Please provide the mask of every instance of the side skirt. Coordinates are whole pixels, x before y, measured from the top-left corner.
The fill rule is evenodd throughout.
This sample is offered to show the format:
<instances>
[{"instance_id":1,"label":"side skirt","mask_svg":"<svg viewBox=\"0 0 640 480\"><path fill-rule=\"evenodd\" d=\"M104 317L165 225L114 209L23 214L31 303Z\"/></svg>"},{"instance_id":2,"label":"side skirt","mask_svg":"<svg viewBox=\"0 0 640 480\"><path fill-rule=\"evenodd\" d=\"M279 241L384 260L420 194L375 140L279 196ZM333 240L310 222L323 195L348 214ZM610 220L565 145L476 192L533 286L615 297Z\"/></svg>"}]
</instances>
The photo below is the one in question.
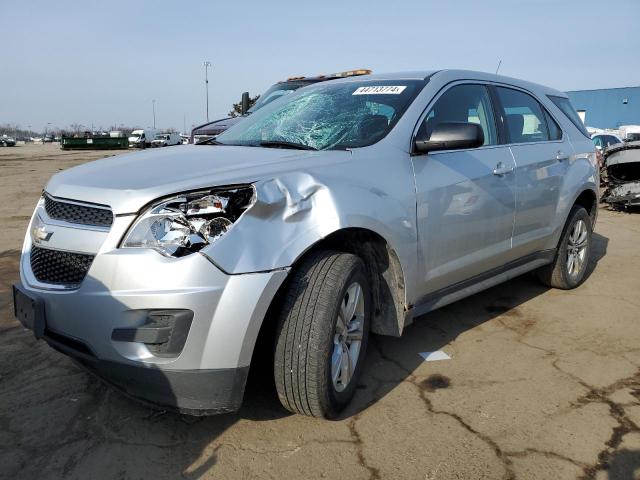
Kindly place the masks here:
<instances>
[{"instance_id":1,"label":"side skirt","mask_svg":"<svg viewBox=\"0 0 640 480\"><path fill-rule=\"evenodd\" d=\"M499 284L545 265L552 263L555 257L556 249L537 252L471 278L429 294L405 313L405 327L411 324L415 318Z\"/></svg>"}]
</instances>

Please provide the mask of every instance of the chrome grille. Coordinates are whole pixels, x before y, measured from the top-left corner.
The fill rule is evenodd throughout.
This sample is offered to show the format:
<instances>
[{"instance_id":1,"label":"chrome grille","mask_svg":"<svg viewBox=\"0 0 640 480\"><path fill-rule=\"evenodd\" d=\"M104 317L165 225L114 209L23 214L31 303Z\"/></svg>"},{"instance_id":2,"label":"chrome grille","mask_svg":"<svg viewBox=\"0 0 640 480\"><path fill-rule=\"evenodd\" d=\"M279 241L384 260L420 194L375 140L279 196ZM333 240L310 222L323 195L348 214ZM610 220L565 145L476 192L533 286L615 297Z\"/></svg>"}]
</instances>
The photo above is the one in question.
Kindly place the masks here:
<instances>
[{"instance_id":1,"label":"chrome grille","mask_svg":"<svg viewBox=\"0 0 640 480\"><path fill-rule=\"evenodd\" d=\"M83 254L43 248L32 246L30 257L31 268L34 275L38 281L51 284L67 285L71 286L80 284L86 275L94 258L94 255Z\"/></svg>"},{"instance_id":2,"label":"chrome grille","mask_svg":"<svg viewBox=\"0 0 640 480\"><path fill-rule=\"evenodd\" d=\"M45 195L45 209L50 218L76 224L93 226L110 227L113 222L113 215L111 211L105 208L100 208L88 206L57 200Z\"/></svg>"}]
</instances>

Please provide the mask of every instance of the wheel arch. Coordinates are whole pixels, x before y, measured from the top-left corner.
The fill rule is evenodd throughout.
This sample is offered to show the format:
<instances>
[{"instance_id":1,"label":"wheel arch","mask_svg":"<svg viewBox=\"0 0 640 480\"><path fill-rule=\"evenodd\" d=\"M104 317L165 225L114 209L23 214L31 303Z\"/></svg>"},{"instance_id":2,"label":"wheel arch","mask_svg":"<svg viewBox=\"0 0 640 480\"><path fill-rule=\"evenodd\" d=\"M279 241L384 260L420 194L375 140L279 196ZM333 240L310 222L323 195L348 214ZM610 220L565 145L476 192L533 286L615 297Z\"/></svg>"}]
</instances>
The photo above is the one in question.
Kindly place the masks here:
<instances>
[{"instance_id":1,"label":"wheel arch","mask_svg":"<svg viewBox=\"0 0 640 480\"><path fill-rule=\"evenodd\" d=\"M376 334L396 336L400 336L404 326L406 298L406 284L404 272L398 255L386 239L379 234L369 229L356 227L348 227L336 231L314 244L297 259L293 267L310 253L320 250L332 250L355 254L361 258L365 264L373 298L371 331Z\"/></svg>"},{"instance_id":2,"label":"wheel arch","mask_svg":"<svg viewBox=\"0 0 640 480\"><path fill-rule=\"evenodd\" d=\"M584 206L591 219L592 229L595 227L595 223L597 218L598 202L598 195L593 189L589 188L585 188L577 195L569 211L576 205Z\"/></svg>"},{"instance_id":3,"label":"wheel arch","mask_svg":"<svg viewBox=\"0 0 640 480\"><path fill-rule=\"evenodd\" d=\"M291 267L291 272L310 255L321 250L333 250L357 255L364 261L372 292L373 301L371 331L377 334L393 336L400 336L404 327L406 298L405 279L401 263L397 253L381 235L369 229L357 227L347 227L335 231L311 245L295 259ZM277 321L282 300L289 287L289 277L282 284L273 298L263 321L255 345L254 358L271 354L270 348L273 343Z\"/></svg>"}]
</instances>

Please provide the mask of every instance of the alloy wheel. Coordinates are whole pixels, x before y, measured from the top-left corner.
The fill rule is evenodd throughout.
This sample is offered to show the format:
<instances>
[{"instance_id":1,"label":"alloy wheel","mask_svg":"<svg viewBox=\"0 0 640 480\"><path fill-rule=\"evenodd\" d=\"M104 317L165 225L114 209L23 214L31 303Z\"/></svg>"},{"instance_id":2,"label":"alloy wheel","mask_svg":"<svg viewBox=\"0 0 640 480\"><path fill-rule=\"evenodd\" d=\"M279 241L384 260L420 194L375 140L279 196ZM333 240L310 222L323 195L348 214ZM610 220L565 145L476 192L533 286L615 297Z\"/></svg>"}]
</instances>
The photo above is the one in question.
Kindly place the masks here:
<instances>
[{"instance_id":1,"label":"alloy wheel","mask_svg":"<svg viewBox=\"0 0 640 480\"><path fill-rule=\"evenodd\" d=\"M361 285L355 281L347 289L341 302L337 317L334 335L334 346L331 358L331 378L336 391L341 392L347 387L353 376L360 354L364 330L365 311L364 306L364 297Z\"/></svg>"}]
</instances>

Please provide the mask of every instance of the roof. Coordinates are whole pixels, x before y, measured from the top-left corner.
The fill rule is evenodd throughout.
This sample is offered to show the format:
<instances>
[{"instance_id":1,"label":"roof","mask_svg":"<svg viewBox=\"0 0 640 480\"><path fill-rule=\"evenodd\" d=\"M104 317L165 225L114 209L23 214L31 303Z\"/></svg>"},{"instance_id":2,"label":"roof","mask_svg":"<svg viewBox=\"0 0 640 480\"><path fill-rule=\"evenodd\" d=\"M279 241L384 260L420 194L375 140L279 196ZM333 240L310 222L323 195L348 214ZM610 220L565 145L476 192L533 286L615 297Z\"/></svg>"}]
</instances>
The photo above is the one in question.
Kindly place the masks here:
<instances>
[{"instance_id":1,"label":"roof","mask_svg":"<svg viewBox=\"0 0 640 480\"><path fill-rule=\"evenodd\" d=\"M547 95L559 96L566 98L566 93L560 91L546 86L523 80L491 73L466 70L451 70L423 70L404 72L374 74L343 79L336 80L336 82L361 81L368 80L424 80L433 76L444 76L451 77L452 81L457 79L489 81L518 86L527 90L532 90Z\"/></svg>"}]
</instances>

